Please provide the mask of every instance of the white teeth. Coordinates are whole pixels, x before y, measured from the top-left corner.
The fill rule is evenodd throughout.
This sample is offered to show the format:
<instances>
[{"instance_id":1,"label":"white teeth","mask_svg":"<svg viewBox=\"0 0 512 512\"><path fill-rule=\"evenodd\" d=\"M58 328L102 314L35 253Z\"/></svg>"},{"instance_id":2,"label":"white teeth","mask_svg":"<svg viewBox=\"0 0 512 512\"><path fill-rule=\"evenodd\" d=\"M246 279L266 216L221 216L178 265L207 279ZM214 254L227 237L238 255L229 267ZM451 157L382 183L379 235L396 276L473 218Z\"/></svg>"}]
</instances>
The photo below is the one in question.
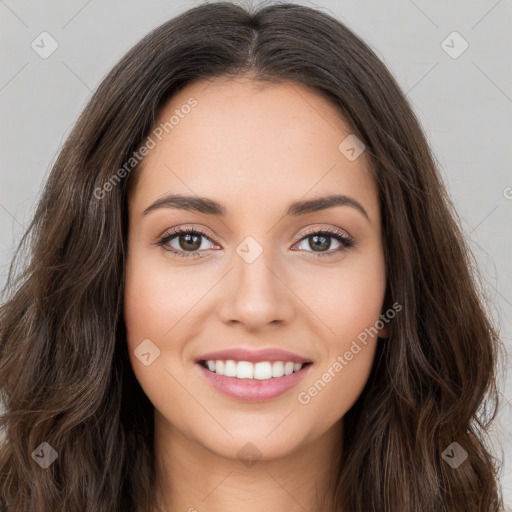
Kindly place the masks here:
<instances>
[{"instance_id":1,"label":"white teeth","mask_svg":"<svg viewBox=\"0 0 512 512\"><path fill-rule=\"evenodd\" d=\"M284 375L284 363L279 361L278 362L274 362L272 366L272 377L279 377L283 375Z\"/></svg>"},{"instance_id":2,"label":"white teeth","mask_svg":"<svg viewBox=\"0 0 512 512\"><path fill-rule=\"evenodd\" d=\"M206 364L209 370L218 374L230 377L236 377L240 379L247 379L268 380L272 378L281 377L298 371L302 368L303 364L299 363L278 361L274 362L262 362L254 363L246 361L222 360L207 360Z\"/></svg>"},{"instance_id":3,"label":"white teeth","mask_svg":"<svg viewBox=\"0 0 512 512\"><path fill-rule=\"evenodd\" d=\"M272 378L272 366L270 362L259 362L254 365L254 378L260 380L267 380Z\"/></svg>"},{"instance_id":4,"label":"white teeth","mask_svg":"<svg viewBox=\"0 0 512 512\"><path fill-rule=\"evenodd\" d=\"M239 361L237 364L237 374L236 376L241 379L252 379L254 374L254 366L252 363L245 361ZM212 371L215 371L215 367L214 370Z\"/></svg>"},{"instance_id":5,"label":"white teeth","mask_svg":"<svg viewBox=\"0 0 512 512\"><path fill-rule=\"evenodd\" d=\"M236 377L237 375L237 365L235 361L231 360L227 360L225 363L224 371L224 375L230 377Z\"/></svg>"},{"instance_id":6,"label":"white teeth","mask_svg":"<svg viewBox=\"0 0 512 512\"><path fill-rule=\"evenodd\" d=\"M294 370L294 363L292 362L286 362L286 364L284 366L284 374L287 375L291 374Z\"/></svg>"}]
</instances>

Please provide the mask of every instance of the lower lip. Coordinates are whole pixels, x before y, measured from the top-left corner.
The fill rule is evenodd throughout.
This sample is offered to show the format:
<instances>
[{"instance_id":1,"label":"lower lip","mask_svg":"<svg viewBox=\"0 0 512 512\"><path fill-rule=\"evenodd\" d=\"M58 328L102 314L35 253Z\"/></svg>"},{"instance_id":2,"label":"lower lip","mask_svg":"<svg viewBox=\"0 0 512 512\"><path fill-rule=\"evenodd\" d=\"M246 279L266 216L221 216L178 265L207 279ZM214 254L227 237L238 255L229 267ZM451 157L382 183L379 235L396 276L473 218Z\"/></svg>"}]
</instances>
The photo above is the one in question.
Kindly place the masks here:
<instances>
[{"instance_id":1,"label":"lower lip","mask_svg":"<svg viewBox=\"0 0 512 512\"><path fill-rule=\"evenodd\" d=\"M272 378L267 380L247 379L239 379L235 377L226 377L212 372L197 362L195 365L206 379L214 388L230 398L250 402L258 402L270 400L279 397L297 385L304 377L309 370L312 364L304 365L299 371L280 377Z\"/></svg>"}]
</instances>

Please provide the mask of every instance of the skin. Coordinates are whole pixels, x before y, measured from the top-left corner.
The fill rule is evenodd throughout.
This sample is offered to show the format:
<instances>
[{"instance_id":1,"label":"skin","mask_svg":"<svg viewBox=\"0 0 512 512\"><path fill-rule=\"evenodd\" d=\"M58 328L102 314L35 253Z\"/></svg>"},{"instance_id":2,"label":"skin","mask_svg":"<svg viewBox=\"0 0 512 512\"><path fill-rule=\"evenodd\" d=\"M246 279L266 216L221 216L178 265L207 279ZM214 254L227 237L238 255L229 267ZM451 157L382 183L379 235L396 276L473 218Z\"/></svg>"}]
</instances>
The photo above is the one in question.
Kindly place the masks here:
<instances>
[{"instance_id":1,"label":"skin","mask_svg":"<svg viewBox=\"0 0 512 512\"><path fill-rule=\"evenodd\" d=\"M351 162L337 147L351 132L331 103L313 90L295 83L263 84L244 78L194 82L172 97L159 114L158 123L166 120L193 96L199 102L145 157L139 182L129 195L129 226L124 311L131 364L137 378L155 408L155 450L163 511L298 511L319 509L318 496L330 496L329 477L334 473L335 455L341 451L342 419L364 389L373 363L377 340L376 335L306 404L299 403L298 394L313 385L349 348L359 334L376 323L382 311L386 282L378 191L368 169L365 153ZM211 387L195 366L194 359L206 352L234 347L263 348L277 347L305 356L314 363L305 379L295 388L276 399L251 404L225 396ZM203 228L210 240L201 237L200 258L184 259L165 251L155 243L170 229L179 226ZM167 193L194 195L216 199L228 210L225 217L163 207L144 215L143 210ZM350 195L364 207L369 219L352 206L339 206L295 217L282 217L290 202L334 194ZM332 256L317 257L310 237L303 234L308 228L339 229L356 241L355 247L345 249L333 238L323 252ZM254 237L264 252L250 264L235 251L247 236ZM146 367L133 352L147 338L159 348L161 354ZM256 447L261 458L249 467L236 453L249 442ZM166 245L186 253L178 235ZM378 335L386 338L386 327Z\"/></svg>"}]
</instances>

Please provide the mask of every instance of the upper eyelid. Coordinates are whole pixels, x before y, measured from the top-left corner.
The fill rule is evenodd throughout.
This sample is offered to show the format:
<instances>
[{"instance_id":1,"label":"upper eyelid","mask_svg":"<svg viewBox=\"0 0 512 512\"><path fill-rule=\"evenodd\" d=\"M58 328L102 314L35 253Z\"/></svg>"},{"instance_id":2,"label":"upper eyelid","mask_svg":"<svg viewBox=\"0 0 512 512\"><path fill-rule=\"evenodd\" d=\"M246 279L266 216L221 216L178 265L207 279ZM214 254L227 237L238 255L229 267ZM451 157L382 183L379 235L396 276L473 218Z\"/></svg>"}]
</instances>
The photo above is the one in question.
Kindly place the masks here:
<instances>
[{"instance_id":1,"label":"upper eyelid","mask_svg":"<svg viewBox=\"0 0 512 512\"><path fill-rule=\"evenodd\" d=\"M337 235L352 239L352 236L345 230L340 228L334 227L327 228L325 227L313 227L305 230L302 234L300 240L307 236L320 232L325 232L331 235Z\"/></svg>"},{"instance_id":2,"label":"upper eyelid","mask_svg":"<svg viewBox=\"0 0 512 512\"><path fill-rule=\"evenodd\" d=\"M211 236L207 232L201 228L185 226L186 227L182 227L174 228L167 230L158 238L159 240L167 238L173 238L183 233L196 232L202 236L208 239L210 242L215 243Z\"/></svg>"}]
</instances>

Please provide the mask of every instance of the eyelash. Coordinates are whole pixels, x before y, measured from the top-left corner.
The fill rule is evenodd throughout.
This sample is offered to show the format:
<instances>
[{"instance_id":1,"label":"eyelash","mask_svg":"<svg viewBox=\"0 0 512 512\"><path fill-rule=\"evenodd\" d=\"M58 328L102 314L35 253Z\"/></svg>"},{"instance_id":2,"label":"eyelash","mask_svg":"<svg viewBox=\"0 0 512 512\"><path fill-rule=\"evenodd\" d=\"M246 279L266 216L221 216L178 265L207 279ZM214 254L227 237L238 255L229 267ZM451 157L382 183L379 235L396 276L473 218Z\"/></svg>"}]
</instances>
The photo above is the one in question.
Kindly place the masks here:
<instances>
[{"instance_id":1,"label":"eyelash","mask_svg":"<svg viewBox=\"0 0 512 512\"><path fill-rule=\"evenodd\" d=\"M163 251L172 253L178 257L183 258L193 258L202 257L198 254L202 251L180 251L165 246L168 242L177 236L183 234L190 234L199 235L214 243L211 239L205 232L198 228L179 228L166 232L156 243ZM338 231L326 229L318 229L306 232L297 243L299 243L313 235L326 235L333 238L342 244L341 246L333 251L316 253L314 258L330 257L344 250L355 246L355 242L352 238L345 235ZM309 253L314 251L305 251Z\"/></svg>"}]
</instances>

